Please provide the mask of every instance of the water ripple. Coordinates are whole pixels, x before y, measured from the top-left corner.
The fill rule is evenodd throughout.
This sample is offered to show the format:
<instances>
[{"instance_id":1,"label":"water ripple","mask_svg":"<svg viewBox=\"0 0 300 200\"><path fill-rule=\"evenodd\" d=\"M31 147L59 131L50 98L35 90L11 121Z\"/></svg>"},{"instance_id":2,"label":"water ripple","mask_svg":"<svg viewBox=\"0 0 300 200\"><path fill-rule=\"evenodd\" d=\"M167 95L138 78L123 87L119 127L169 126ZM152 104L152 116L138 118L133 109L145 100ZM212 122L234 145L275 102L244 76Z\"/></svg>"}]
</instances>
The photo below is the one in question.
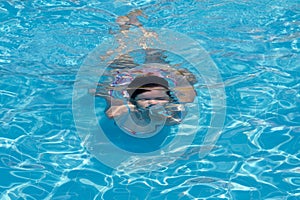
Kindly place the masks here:
<instances>
[{"instance_id":1,"label":"water ripple","mask_svg":"<svg viewBox=\"0 0 300 200\"><path fill-rule=\"evenodd\" d=\"M299 96L299 22L300 10L297 1L208 1L168 1L164 0L134 1L119 0L112 2L78 1L0 1L0 88L0 162L1 174L0 199L229 199L299 199L300 173L299 135L300 131ZM199 159L198 155L205 134L210 127L211 102L210 95L205 83L197 84L200 105L202 110L201 125L196 140L179 159L170 158L162 159L142 159L132 158L122 163L117 170L110 169L97 160L86 150L77 134L72 113L72 89L77 72L86 56L99 44L119 29L115 21L116 17L127 13L133 9L141 9L149 17L140 19L145 26L176 30L199 41L217 64L226 88L227 114L223 131L219 140L205 158ZM149 174L142 171L145 166L157 169ZM172 163L167 167L155 168L164 163Z\"/></svg>"}]
</instances>

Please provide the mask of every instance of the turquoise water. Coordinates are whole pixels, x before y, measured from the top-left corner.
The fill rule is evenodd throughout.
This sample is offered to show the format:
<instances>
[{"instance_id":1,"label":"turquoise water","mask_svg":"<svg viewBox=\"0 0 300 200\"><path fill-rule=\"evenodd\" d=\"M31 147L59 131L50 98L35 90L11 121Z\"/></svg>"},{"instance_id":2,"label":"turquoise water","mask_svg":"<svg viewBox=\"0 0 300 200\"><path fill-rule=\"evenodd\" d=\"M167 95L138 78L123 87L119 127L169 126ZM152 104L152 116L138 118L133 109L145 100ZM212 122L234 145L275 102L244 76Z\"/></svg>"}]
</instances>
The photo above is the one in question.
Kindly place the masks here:
<instances>
[{"instance_id":1,"label":"turquoise water","mask_svg":"<svg viewBox=\"0 0 300 200\"><path fill-rule=\"evenodd\" d=\"M214 199L284 199L293 200L300 199L300 158L299 150L300 138L299 89L300 13L298 0L260 1L153 1L135 1L120 0L116 1L0 1L0 75L0 153L1 178L0 183L0 199ZM188 128L197 130L194 140L183 153L172 162L158 158L152 160L153 164L162 165L160 169L141 171L149 162L138 157L123 161L113 168L104 164L86 144L79 135L89 127L80 127L75 123L77 115L74 111L74 90L80 83L77 78L89 56L110 37L120 30L115 22L117 16L125 15L135 9L139 9L149 17L140 19L144 26L175 31L199 43L216 65L222 81L207 87L218 88L223 84L225 92L226 113L220 134L207 155L200 157L199 153L208 131L216 128L210 124L213 117L212 108L212 96L201 83L197 85L199 93L198 104L201 115L197 120L189 121L200 124ZM111 156L111 160L123 158L125 154ZM105 147L100 146L99 153L106 152ZM82 89L88 89L83 83Z\"/></svg>"}]
</instances>

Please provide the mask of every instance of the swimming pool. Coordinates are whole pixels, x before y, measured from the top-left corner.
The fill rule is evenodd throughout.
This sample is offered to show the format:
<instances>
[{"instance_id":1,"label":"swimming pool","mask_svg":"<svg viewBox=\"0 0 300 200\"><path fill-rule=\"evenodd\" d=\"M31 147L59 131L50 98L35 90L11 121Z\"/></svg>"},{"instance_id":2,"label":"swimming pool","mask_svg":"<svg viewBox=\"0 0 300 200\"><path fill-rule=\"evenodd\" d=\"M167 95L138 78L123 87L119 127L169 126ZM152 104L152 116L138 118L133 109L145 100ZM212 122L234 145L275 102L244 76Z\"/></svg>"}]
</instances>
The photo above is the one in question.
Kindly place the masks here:
<instances>
[{"instance_id":1,"label":"swimming pool","mask_svg":"<svg viewBox=\"0 0 300 200\"><path fill-rule=\"evenodd\" d=\"M0 199L215 199L285 199L292 200L300 198L299 137L300 128L299 101L299 49L300 13L298 0L262 1L163 1L137 1L118 0L114 1L2 1L0 9L1 25L0 62L1 84L0 97L1 101L0 140L1 164ZM82 90L89 89L84 83L80 84L78 77L93 54L118 32L118 27L115 21L117 16L125 15L135 9L139 9L149 17L140 19L145 28L156 30L159 36L172 32L166 40L177 34L183 38L197 42L217 69L212 74L219 73L222 81L211 85L211 90L224 87L224 96L220 96L220 102L224 97L226 108L224 122L219 137L202 158L199 154L208 131L214 128L211 124L213 119L212 102L217 102L218 98L205 88L206 81L200 82L199 87L200 129L190 126L191 130L197 130L191 144L174 160L152 159L153 163L162 167L140 171L150 163L138 156L115 163L113 167L100 160L90 148L86 146L80 135L89 127L78 127L73 98L78 85ZM116 160L124 156L114 155L111 160ZM165 49L175 53L175 49ZM169 43L170 47L178 43ZM187 125L196 121L192 120Z\"/></svg>"}]
</instances>

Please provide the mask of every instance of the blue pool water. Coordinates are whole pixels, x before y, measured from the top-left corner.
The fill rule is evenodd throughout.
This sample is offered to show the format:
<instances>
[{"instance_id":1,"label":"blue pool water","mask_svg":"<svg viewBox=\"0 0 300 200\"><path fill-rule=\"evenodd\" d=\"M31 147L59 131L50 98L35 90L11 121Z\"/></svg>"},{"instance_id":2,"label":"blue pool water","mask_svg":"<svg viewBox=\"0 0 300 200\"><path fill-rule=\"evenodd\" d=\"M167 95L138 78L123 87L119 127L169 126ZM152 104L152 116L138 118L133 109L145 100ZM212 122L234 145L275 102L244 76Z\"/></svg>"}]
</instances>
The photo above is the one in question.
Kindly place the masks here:
<instances>
[{"instance_id":1,"label":"blue pool water","mask_svg":"<svg viewBox=\"0 0 300 200\"><path fill-rule=\"evenodd\" d=\"M299 76L300 44L300 9L298 0L258 1L235 0L171 1L162 0L132 1L126 0L104 1L36 1L0 1L0 134L0 199L152 199L208 199L212 200L233 199L295 200L300 198L300 112ZM201 79L195 87L198 93L197 106L200 115L195 119L190 117L181 130L178 126L169 130L171 136L180 133L192 133L193 139L185 148L183 152L172 160L171 156L163 157L161 152L151 157L143 154L112 153L106 157L112 165L108 165L101 156L110 152L107 143L95 140L91 144L86 136L97 135L90 131L95 122L89 118L78 118L86 109L76 109L77 88L88 91L89 87L80 77L86 63L93 62L93 56L120 31L116 23L116 18L136 9L140 9L147 16L139 18L146 30L153 28L160 37L165 29L172 33L167 40L178 33L188 41L195 41L202 52L216 68L207 68L206 75L220 75L221 79L210 84L205 79L204 68L198 71ZM98 113L104 110L104 103L97 100L89 108L94 109L99 121L105 116ZM225 103L224 121L214 109L223 99ZM111 122L102 129L107 132L115 128ZM224 95L217 96L213 91L224 88ZM183 43L181 48L196 52ZM119 139L115 145L126 148ZM91 125L81 127L78 121ZM168 42L168 47L180 44ZM213 132L222 124L221 131ZM174 151L165 151L167 156ZM176 49L165 49L172 52ZM200 66L192 66L192 70Z\"/></svg>"}]
</instances>

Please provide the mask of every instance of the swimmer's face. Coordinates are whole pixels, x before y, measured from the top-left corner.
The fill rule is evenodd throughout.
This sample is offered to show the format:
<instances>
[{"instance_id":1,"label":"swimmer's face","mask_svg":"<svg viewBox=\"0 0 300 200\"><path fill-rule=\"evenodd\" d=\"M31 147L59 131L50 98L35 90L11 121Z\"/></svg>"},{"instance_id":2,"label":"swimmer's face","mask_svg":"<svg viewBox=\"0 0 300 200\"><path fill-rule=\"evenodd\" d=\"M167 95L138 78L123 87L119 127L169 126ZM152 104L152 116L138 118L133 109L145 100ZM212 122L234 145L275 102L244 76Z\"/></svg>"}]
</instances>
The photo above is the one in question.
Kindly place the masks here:
<instances>
[{"instance_id":1,"label":"swimmer's face","mask_svg":"<svg viewBox=\"0 0 300 200\"><path fill-rule=\"evenodd\" d=\"M147 108L150 106L159 104L160 105L164 105L170 102L171 99L167 93L167 90L163 87L159 87L159 86L157 87L147 88L147 91L144 92L136 96L135 99L136 105L141 108Z\"/></svg>"}]
</instances>

